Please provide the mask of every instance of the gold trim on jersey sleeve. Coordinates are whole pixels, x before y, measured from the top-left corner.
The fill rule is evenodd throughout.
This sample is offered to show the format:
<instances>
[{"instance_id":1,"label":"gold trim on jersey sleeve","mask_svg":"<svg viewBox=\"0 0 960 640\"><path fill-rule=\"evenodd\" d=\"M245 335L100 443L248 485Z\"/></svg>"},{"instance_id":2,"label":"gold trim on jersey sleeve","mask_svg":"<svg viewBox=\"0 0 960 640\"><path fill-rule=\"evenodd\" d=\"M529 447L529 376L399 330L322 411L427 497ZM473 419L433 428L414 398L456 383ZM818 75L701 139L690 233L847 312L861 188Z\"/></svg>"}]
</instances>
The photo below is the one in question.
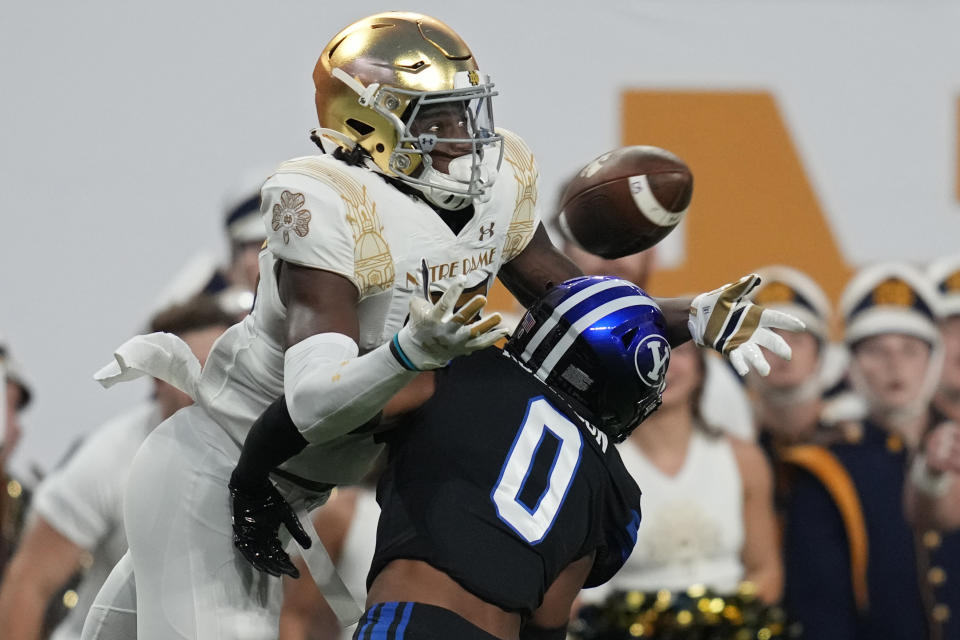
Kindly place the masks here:
<instances>
[{"instance_id":1,"label":"gold trim on jersey sleeve","mask_svg":"<svg viewBox=\"0 0 960 640\"><path fill-rule=\"evenodd\" d=\"M503 252L504 262L509 262L525 248L535 232L537 223L536 205L538 196L538 172L532 151L520 137L506 130L497 130L503 135L504 153L504 160L511 165L517 185L516 198L513 215L507 231Z\"/></svg>"},{"instance_id":2,"label":"gold trim on jersey sleeve","mask_svg":"<svg viewBox=\"0 0 960 640\"><path fill-rule=\"evenodd\" d=\"M395 268L389 245L382 234L383 226L376 210L376 202L369 198L366 187L339 169L315 157L303 157L285 162L277 169L277 173L294 173L317 179L338 193L345 204L347 221L350 225L354 240L355 278L361 289L361 298L389 290L394 286Z\"/></svg>"}]
</instances>

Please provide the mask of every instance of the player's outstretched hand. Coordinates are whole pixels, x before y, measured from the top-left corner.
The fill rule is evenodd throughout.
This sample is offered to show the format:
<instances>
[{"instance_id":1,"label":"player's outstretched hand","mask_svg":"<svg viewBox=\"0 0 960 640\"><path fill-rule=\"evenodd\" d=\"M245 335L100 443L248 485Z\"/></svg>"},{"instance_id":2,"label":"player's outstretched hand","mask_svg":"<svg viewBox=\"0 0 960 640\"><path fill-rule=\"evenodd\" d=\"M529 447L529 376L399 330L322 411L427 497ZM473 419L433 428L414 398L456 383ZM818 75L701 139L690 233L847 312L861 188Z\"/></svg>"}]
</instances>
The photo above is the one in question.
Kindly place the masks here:
<instances>
[{"instance_id":1,"label":"player's outstretched hand","mask_svg":"<svg viewBox=\"0 0 960 640\"><path fill-rule=\"evenodd\" d=\"M273 576L286 574L299 579L299 572L290 559L278 537L279 528L282 523L298 543L305 548L311 547L311 540L301 525L294 511L270 481L266 480L264 485L253 488L246 487L240 488L232 477L229 486L232 504L233 544L254 567Z\"/></svg>"},{"instance_id":2,"label":"player's outstretched hand","mask_svg":"<svg viewBox=\"0 0 960 640\"><path fill-rule=\"evenodd\" d=\"M476 295L459 308L455 308L464 288L464 278L457 278L435 304L423 298L415 296L411 297L409 320L394 338L394 345L399 351L398 356L407 368L422 370L441 368L454 358L492 345L508 334L508 330L500 326L501 317L498 312L479 319L479 314L487 302L483 295Z\"/></svg>"},{"instance_id":3,"label":"player's outstretched hand","mask_svg":"<svg viewBox=\"0 0 960 640\"><path fill-rule=\"evenodd\" d=\"M697 296L692 300L688 324L691 336L698 345L711 347L727 357L740 376L746 375L751 368L764 377L770 372L770 367L759 347L764 347L780 357L789 360L792 354L787 342L771 329L802 331L805 327L802 321L789 314L762 307L743 298L761 282L757 274L749 274L736 282Z\"/></svg>"}]
</instances>

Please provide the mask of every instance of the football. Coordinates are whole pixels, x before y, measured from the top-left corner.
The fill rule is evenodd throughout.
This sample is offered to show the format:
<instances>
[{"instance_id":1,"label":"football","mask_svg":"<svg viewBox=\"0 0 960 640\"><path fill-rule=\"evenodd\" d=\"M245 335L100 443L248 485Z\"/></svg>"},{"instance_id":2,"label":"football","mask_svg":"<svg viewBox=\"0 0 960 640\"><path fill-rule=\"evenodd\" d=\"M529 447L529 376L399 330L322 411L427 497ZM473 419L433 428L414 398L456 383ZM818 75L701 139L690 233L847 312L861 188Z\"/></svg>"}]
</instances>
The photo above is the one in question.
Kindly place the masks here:
<instances>
[{"instance_id":1,"label":"football","mask_svg":"<svg viewBox=\"0 0 960 640\"><path fill-rule=\"evenodd\" d=\"M637 253L653 246L673 230L684 217L691 201L694 177L684 162L669 151L654 146L629 146L610 151L591 161L567 184L562 197L558 222L565 235L588 252L610 259Z\"/></svg>"}]
</instances>

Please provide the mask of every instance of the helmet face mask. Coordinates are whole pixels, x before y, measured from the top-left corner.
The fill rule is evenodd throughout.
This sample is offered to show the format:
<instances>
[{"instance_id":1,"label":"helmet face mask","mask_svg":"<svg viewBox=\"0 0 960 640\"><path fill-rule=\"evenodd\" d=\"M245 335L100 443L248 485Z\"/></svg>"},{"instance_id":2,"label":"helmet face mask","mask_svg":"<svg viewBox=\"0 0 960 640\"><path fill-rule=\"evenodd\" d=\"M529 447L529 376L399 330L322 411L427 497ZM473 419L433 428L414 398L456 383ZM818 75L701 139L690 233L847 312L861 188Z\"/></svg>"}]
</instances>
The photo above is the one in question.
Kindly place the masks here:
<instances>
[{"instance_id":1,"label":"helmet face mask","mask_svg":"<svg viewBox=\"0 0 960 640\"><path fill-rule=\"evenodd\" d=\"M669 344L664 336L665 324L659 308L644 292L631 283L614 278L592 276L572 279L555 287L530 308L504 350L562 397L576 413L619 443L660 405L670 353Z\"/></svg>"},{"instance_id":2,"label":"helmet face mask","mask_svg":"<svg viewBox=\"0 0 960 640\"><path fill-rule=\"evenodd\" d=\"M416 187L438 206L449 209L461 208L476 198L487 199L502 158L502 138L495 133L491 98L496 95L492 82L480 74L472 54L460 37L442 22L421 14L390 12L362 19L340 32L323 51L314 71L318 117L321 125L317 137L351 152L358 145L370 156L367 167ZM447 104L459 104L467 120L463 137L442 137L415 133L414 125L422 112ZM430 153L438 146L455 146L464 150L445 173L435 169Z\"/></svg>"},{"instance_id":3,"label":"helmet face mask","mask_svg":"<svg viewBox=\"0 0 960 640\"><path fill-rule=\"evenodd\" d=\"M421 94L412 98L408 111L398 123L397 141L389 160L388 167L391 175L421 190L438 205L448 209L463 208L475 197L486 202L498 174L503 155L502 137L495 132L491 99L496 93L492 91L493 84L487 84L433 94ZM445 114L440 118L459 120L461 135L443 136L457 131L431 131L430 123L435 113ZM437 166L432 154L436 151L451 157L458 152L443 169Z\"/></svg>"}]
</instances>

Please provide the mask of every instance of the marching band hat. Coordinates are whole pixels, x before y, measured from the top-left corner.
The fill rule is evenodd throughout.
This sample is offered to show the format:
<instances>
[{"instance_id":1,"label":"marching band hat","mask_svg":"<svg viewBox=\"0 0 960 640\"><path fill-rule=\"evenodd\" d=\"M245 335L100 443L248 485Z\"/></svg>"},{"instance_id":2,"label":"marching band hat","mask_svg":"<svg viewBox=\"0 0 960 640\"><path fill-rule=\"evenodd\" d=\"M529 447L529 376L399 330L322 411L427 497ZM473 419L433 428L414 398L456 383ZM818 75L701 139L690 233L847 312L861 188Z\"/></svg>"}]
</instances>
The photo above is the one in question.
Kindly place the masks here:
<instances>
[{"instance_id":1,"label":"marching band hat","mask_svg":"<svg viewBox=\"0 0 960 640\"><path fill-rule=\"evenodd\" d=\"M227 233L232 241L240 243L261 242L266 239L266 231L260 211L260 187L271 173L270 169L258 168L245 171L225 194L223 205L225 213L225 225Z\"/></svg>"},{"instance_id":2,"label":"marching band hat","mask_svg":"<svg viewBox=\"0 0 960 640\"><path fill-rule=\"evenodd\" d=\"M937 260L928 267L927 274L936 290L938 295L939 313L941 317L960 315L960 255L955 255Z\"/></svg>"},{"instance_id":3,"label":"marching band hat","mask_svg":"<svg viewBox=\"0 0 960 640\"><path fill-rule=\"evenodd\" d=\"M847 285L841 298L841 309L845 325L845 342L850 345L870 336L891 333L912 335L935 345L939 343L939 332L936 325L937 313L937 296L931 281L922 271L908 263L898 262L883 262L865 268L858 272Z\"/></svg>"},{"instance_id":4,"label":"marching band hat","mask_svg":"<svg viewBox=\"0 0 960 640\"><path fill-rule=\"evenodd\" d=\"M819 339L822 343L828 340L831 311L829 300L819 285L804 273L789 266L773 265L756 270L761 279L761 283L751 294L752 301L765 307L789 313L804 322L807 331Z\"/></svg>"}]
</instances>

